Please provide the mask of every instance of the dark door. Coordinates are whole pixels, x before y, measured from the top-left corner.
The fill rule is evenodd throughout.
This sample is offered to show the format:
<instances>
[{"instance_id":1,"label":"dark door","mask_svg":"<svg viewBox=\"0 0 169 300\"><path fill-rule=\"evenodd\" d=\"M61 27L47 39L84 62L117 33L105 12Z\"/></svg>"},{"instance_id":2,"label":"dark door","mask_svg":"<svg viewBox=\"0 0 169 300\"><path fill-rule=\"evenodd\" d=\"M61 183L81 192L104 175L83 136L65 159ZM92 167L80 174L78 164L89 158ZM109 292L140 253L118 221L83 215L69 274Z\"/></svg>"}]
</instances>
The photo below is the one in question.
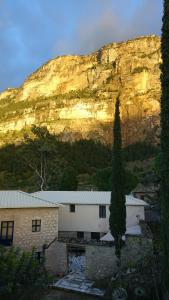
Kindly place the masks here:
<instances>
[{"instance_id":1,"label":"dark door","mask_svg":"<svg viewBox=\"0 0 169 300\"><path fill-rule=\"evenodd\" d=\"M68 250L68 265L69 273L82 274L86 273L85 272L86 260L85 251L84 247L69 247Z\"/></svg>"}]
</instances>

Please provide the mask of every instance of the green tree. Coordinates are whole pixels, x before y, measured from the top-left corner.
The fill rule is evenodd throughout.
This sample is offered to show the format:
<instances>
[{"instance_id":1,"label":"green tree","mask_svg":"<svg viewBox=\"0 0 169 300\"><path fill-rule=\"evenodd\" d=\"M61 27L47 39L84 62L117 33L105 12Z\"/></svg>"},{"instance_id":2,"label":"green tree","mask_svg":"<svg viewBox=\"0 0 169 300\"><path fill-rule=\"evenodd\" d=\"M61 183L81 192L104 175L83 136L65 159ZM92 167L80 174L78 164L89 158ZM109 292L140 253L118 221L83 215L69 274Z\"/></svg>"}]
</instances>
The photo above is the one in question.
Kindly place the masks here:
<instances>
[{"instance_id":1,"label":"green tree","mask_svg":"<svg viewBox=\"0 0 169 300\"><path fill-rule=\"evenodd\" d=\"M46 127L41 127L41 128L32 125L31 132L34 136L34 138L31 138L28 136L25 137L25 143L20 149L20 154L23 161L27 168L32 171L32 175L29 179L31 180L27 183L33 187L36 186L38 187L36 189L44 190L53 189L58 189L58 183L60 179L61 174L60 170L64 168L64 158L58 152L58 147L59 143L55 136L51 135L48 131Z\"/></svg>"},{"instance_id":2,"label":"green tree","mask_svg":"<svg viewBox=\"0 0 169 300\"><path fill-rule=\"evenodd\" d=\"M97 170L92 179L93 184L97 187L99 191L111 191L112 187L112 168L110 167L106 168ZM128 170L125 170L125 174L124 172L125 178L125 195L126 195L130 194L133 189L137 186L138 182L138 178L132 173Z\"/></svg>"},{"instance_id":3,"label":"green tree","mask_svg":"<svg viewBox=\"0 0 169 300\"><path fill-rule=\"evenodd\" d=\"M73 191L77 190L78 182L77 178L77 174L74 168L70 167L69 167L65 169L62 176L59 188L59 190L66 191Z\"/></svg>"},{"instance_id":4,"label":"green tree","mask_svg":"<svg viewBox=\"0 0 169 300\"><path fill-rule=\"evenodd\" d=\"M126 217L125 194L125 186L124 188L125 181L124 170L122 160L122 153L121 149L122 147L121 132L120 109L120 102L117 98L116 105L115 113L114 128L113 132L114 138L112 161L113 165L112 182L111 203L110 208L110 216L109 220L110 228L112 234L115 240L116 255L120 258L121 249L122 243L122 237L126 231Z\"/></svg>"},{"instance_id":5,"label":"green tree","mask_svg":"<svg viewBox=\"0 0 169 300\"><path fill-rule=\"evenodd\" d=\"M162 238L163 246L164 262L163 264L165 277L165 281L168 289L169 289L169 0L164 0L164 10L162 32L162 39L161 43L162 51L162 60L163 62L161 66L161 83L162 87L161 104L161 168L160 172L161 176L161 199L162 221Z\"/></svg>"}]
</instances>

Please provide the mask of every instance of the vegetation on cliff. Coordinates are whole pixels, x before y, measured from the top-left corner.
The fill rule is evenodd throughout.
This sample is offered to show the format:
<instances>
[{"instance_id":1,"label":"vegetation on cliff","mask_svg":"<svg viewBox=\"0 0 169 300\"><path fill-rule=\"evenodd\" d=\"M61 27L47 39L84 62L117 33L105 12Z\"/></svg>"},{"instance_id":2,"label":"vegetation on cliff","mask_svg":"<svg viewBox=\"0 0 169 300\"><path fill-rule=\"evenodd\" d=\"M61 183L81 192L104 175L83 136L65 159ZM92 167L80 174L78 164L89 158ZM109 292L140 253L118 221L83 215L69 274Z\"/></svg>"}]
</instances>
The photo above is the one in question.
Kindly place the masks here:
<instances>
[{"instance_id":1,"label":"vegetation on cliff","mask_svg":"<svg viewBox=\"0 0 169 300\"><path fill-rule=\"evenodd\" d=\"M8 145L0 148L0 189L19 189L30 192L36 191L41 189L56 190L60 190L64 178L63 174L70 168L76 173L78 182L78 189L84 190L89 190L93 189L100 190L111 190L112 167L111 158L111 148L98 142L91 140L81 140L70 143L60 141L59 137L48 133L47 128L40 128L33 126L29 134L24 133L24 141L21 143ZM137 184L137 182L147 183L154 179L155 173L153 166L153 161L156 155L158 148L144 142L123 148L122 154L126 162L126 178L127 178L125 190L128 194Z\"/></svg>"}]
</instances>

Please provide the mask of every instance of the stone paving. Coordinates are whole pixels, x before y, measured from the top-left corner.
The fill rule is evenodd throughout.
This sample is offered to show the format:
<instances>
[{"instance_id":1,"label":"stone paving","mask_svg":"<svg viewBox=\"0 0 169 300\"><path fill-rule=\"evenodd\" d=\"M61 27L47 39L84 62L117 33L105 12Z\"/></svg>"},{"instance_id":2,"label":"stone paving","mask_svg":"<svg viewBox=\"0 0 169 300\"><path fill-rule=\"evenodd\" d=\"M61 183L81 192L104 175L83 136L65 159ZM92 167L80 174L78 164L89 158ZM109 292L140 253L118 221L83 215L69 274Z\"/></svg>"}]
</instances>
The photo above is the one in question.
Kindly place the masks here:
<instances>
[{"instance_id":1,"label":"stone paving","mask_svg":"<svg viewBox=\"0 0 169 300\"><path fill-rule=\"evenodd\" d=\"M78 292L84 294L92 295L94 296L103 297L105 293L105 291L93 287L94 283L94 281L87 280L84 275L85 274L79 273L70 273L52 285L54 286L52 287L57 288L72 291Z\"/></svg>"},{"instance_id":2,"label":"stone paving","mask_svg":"<svg viewBox=\"0 0 169 300\"><path fill-rule=\"evenodd\" d=\"M99 300L100 298L100 297L88 295L87 294L83 294L83 295L79 293L79 294L74 292L59 290L51 289L53 290L49 290L49 292L45 295L44 296L39 298L39 299L44 300Z\"/></svg>"}]
</instances>

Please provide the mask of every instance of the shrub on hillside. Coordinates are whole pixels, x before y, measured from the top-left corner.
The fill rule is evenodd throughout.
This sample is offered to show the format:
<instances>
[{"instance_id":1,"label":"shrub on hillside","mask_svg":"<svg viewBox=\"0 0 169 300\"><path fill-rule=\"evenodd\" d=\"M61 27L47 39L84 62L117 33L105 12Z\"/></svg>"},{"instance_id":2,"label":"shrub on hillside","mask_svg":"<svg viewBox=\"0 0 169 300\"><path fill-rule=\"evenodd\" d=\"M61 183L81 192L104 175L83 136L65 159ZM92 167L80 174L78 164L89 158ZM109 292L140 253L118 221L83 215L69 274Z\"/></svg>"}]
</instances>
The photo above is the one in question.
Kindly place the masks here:
<instances>
[{"instance_id":1,"label":"shrub on hillside","mask_svg":"<svg viewBox=\"0 0 169 300\"><path fill-rule=\"evenodd\" d=\"M141 160L145 160L154 156L156 156L159 151L158 147L154 145L144 142L138 142L134 144L132 144L128 146L123 149L123 155L124 161L130 161Z\"/></svg>"},{"instance_id":2,"label":"shrub on hillside","mask_svg":"<svg viewBox=\"0 0 169 300\"><path fill-rule=\"evenodd\" d=\"M108 168L102 169L97 171L93 177L93 184L97 187L99 191L111 191L112 185L112 168L110 167ZM125 170L125 194L130 194L133 189L137 186L138 182L138 180L136 176L129 171L127 170Z\"/></svg>"}]
</instances>

